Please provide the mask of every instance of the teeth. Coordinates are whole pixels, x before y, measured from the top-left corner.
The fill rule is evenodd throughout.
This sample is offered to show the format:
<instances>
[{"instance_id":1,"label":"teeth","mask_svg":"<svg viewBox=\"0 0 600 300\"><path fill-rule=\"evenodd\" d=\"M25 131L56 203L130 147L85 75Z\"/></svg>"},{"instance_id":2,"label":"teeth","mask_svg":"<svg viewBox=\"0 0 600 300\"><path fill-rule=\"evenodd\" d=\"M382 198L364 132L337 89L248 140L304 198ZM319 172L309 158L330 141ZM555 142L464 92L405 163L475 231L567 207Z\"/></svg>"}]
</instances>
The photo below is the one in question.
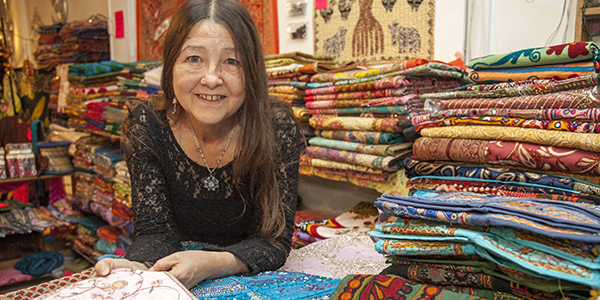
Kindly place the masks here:
<instances>
[{"instance_id":1,"label":"teeth","mask_svg":"<svg viewBox=\"0 0 600 300\"><path fill-rule=\"evenodd\" d=\"M211 101L217 101L223 98L224 98L224 96L214 95L200 95L198 96L206 100Z\"/></svg>"}]
</instances>

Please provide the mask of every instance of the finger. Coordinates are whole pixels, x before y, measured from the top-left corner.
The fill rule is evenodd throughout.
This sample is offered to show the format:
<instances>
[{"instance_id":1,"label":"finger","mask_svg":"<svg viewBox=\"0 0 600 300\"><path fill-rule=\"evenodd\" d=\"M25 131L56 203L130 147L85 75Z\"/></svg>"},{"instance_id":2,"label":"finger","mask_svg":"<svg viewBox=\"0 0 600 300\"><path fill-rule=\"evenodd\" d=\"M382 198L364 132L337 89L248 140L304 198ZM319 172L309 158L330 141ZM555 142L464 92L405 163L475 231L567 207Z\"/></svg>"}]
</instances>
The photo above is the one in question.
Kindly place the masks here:
<instances>
[{"instance_id":1,"label":"finger","mask_svg":"<svg viewBox=\"0 0 600 300\"><path fill-rule=\"evenodd\" d=\"M105 258L96 263L95 267L96 273L99 276L104 276L108 275L113 268L114 259L109 258Z\"/></svg>"},{"instance_id":2,"label":"finger","mask_svg":"<svg viewBox=\"0 0 600 300\"><path fill-rule=\"evenodd\" d=\"M174 254L172 254L159 260L152 266L153 271L168 271L173 268L174 265L179 261L175 259Z\"/></svg>"}]
</instances>

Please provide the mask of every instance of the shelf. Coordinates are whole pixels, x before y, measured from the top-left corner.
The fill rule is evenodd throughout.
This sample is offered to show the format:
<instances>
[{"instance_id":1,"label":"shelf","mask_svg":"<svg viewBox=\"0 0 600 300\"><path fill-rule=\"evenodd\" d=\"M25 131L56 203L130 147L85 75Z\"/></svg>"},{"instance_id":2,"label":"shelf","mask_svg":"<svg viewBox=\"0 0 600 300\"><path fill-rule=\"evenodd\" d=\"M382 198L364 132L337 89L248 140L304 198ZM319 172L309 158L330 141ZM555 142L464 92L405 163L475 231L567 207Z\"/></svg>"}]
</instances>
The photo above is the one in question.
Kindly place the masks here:
<instances>
[{"instance_id":1,"label":"shelf","mask_svg":"<svg viewBox=\"0 0 600 300\"><path fill-rule=\"evenodd\" d=\"M4 179L0 180L0 184L7 183L18 182L35 180L48 179L53 178L57 178L71 175L72 173L71 171L70 173L62 174L44 175L36 176L24 177L12 178Z\"/></svg>"},{"instance_id":2,"label":"shelf","mask_svg":"<svg viewBox=\"0 0 600 300\"><path fill-rule=\"evenodd\" d=\"M584 14L587 17L595 17L600 18L600 7L591 7L585 9Z\"/></svg>"}]
</instances>

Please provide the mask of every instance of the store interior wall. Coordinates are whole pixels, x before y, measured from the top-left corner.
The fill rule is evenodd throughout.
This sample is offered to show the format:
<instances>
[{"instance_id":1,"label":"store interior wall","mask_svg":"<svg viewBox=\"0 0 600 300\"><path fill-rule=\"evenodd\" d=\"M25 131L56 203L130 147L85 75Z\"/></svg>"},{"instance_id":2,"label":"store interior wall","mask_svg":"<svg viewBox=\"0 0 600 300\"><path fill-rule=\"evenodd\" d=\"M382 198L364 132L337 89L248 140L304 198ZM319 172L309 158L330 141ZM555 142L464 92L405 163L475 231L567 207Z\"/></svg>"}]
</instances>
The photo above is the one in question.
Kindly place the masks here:
<instances>
[{"instance_id":1,"label":"store interior wall","mask_svg":"<svg viewBox=\"0 0 600 300\"><path fill-rule=\"evenodd\" d=\"M490 54L500 54L527 48L544 46L573 41L575 28L577 0L437 0L435 6L434 59L444 61L453 61L457 56L463 56L465 60ZM111 36L112 60L128 62L137 60L135 5L136 0L100 0L94 1L72 0L62 0L68 3L68 22L76 20L86 20L97 13L109 18L109 32ZM32 20L36 11L44 25L51 25L57 16L51 0L7 0L10 9L15 35L15 49L12 59L13 66L20 67L24 58L32 58L31 53L34 48L31 29ZM305 15L298 17L290 17L287 13L288 0L278 0L280 53L296 51L314 54L312 27L312 19L314 12L314 1L309 1ZM286 36L289 23L307 22L309 30L305 40L291 40ZM123 10L125 37L119 39L115 39L115 12Z\"/></svg>"}]
</instances>

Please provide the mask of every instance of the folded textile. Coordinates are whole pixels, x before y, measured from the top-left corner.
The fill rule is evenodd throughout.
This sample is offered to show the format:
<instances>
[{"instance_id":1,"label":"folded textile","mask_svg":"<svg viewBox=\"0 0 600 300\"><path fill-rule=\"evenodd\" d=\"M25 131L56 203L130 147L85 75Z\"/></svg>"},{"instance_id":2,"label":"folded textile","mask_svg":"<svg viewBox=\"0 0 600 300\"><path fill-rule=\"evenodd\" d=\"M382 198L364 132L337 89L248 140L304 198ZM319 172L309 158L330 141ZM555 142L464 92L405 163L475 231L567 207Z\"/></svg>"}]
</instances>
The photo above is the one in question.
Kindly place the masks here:
<instances>
[{"instance_id":1,"label":"folded textile","mask_svg":"<svg viewBox=\"0 0 600 300\"><path fill-rule=\"evenodd\" d=\"M295 227L301 232L303 232L318 238L325 239L337 236L349 232L365 232L371 230L378 217L378 213L375 207L372 203L364 202L360 202L347 211L332 219L329 219L317 221L301 221L296 223Z\"/></svg>"},{"instance_id":2,"label":"folded textile","mask_svg":"<svg viewBox=\"0 0 600 300\"><path fill-rule=\"evenodd\" d=\"M541 47L525 49L503 54L494 54L483 57L472 59L467 63L467 67L477 70L481 69L502 68L524 67L531 66L538 66L552 64L561 64L584 61L598 61L600 50L596 44L592 42L575 42L545 47Z\"/></svg>"},{"instance_id":3,"label":"folded textile","mask_svg":"<svg viewBox=\"0 0 600 300\"><path fill-rule=\"evenodd\" d=\"M309 124L314 128L318 130L352 130L365 131L388 132L402 132L401 122L392 118L385 119L373 118L351 117L313 117L309 119Z\"/></svg>"},{"instance_id":4,"label":"folded textile","mask_svg":"<svg viewBox=\"0 0 600 300\"><path fill-rule=\"evenodd\" d=\"M423 128L420 132L421 136L435 138L452 138L490 140L496 140L522 142L551 146L579 149L594 152L600 152L600 134L590 133L583 133L559 131L554 131L532 128L509 127L503 126L468 125L453 127L452 126Z\"/></svg>"},{"instance_id":5,"label":"folded textile","mask_svg":"<svg viewBox=\"0 0 600 300\"><path fill-rule=\"evenodd\" d=\"M42 275L50 273L54 269L59 267L63 264L64 258L60 253L56 252L39 252L35 253L29 254L19 260L15 265L15 269L20 270L24 274L29 275L35 277L39 277Z\"/></svg>"},{"instance_id":6,"label":"folded textile","mask_svg":"<svg viewBox=\"0 0 600 300\"><path fill-rule=\"evenodd\" d=\"M1 270L0 273L0 286L2 286L8 284L13 283L30 280L34 278L33 277L29 275L24 274L19 270L12 268L11 269Z\"/></svg>"},{"instance_id":7,"label":"folded textile","mask_svg":"<svg viewBox=\"0 0 600 300\"><path fill-rule=\"evenodd\" d=\"M375 299L379 300L388 299L432 299L442 300L446 299L459 300L469 300L482 299L476 296L449 291L437 286L421 284L407 280L395 275L381 275L353 274L345 277L340 281L335 290L331 295L330 299L358 300L361 299Z\"/></svg>"},{"instance_id":8,"label":"folded textile","mask_svg":"<svg viewBox=\"0 0 600 300\"><path fill-rule=\"evenodd\" d=\"M306 150L306 154L310 155L311 157L325 159L339 162L359 165L384 171L393 172L398 170L401 165L401 160L407 157L405 156L380 156L349 151L334 149L326 147L310 145Z\"/></svg>"},{"instance_id":9,"label":"folded textile","mask_svg":"<svg viewBox=\"0 0 600 300\"><path fill-rule=\"evenodd\" d=\"M595 175L600 175L600 153L562 147L507 141L465 139L435 138L423 137L414 141L413 152L415 158L422 161L453 161L473 163L488 163L494 165L515 166L521 166L537 170L552 170Z\"/></svg>"},{"instance_id":10,"label":"folded textile","mask_svg":"<svg viewBox=\"0 0 600 300\"><path fill-rule=\"evenodd\" d=\"M344 141L365 144L383 144L387 145L400 143L404 141L403 136L401 133L367 131L355 130L315 130L314 135L332 140Z\"/></svg>"},{"instance_id":11,"label":"folded textile","mask_svg":"<svg viewBox=\"0 0 600 300\"><path fill-rule=\"evenodd\" d=\"M367 144L322 138L323 137L313 137L308 141L310 145L326 147L334 149L351 151L382 156L395 156L407 150L410 150L412 146L412 142L399 143L387 145L379 145Z\"/></svg>"},{"instance_id":12,"label":"folded textile","mask_svg":"<svg viewBox=\"0 0 600 300\"><path fill-rule=\"evenodd\" d=\"M598 66L598 62L594 61L595 62L581 62L565 64L548 65L540 66L515 68L497 69L482 69L469 72L469 79L477 83L484 83L507 82L540 79L552 79L559 80L590 75L596 73Z\"/></svg>"}]
</instances>

